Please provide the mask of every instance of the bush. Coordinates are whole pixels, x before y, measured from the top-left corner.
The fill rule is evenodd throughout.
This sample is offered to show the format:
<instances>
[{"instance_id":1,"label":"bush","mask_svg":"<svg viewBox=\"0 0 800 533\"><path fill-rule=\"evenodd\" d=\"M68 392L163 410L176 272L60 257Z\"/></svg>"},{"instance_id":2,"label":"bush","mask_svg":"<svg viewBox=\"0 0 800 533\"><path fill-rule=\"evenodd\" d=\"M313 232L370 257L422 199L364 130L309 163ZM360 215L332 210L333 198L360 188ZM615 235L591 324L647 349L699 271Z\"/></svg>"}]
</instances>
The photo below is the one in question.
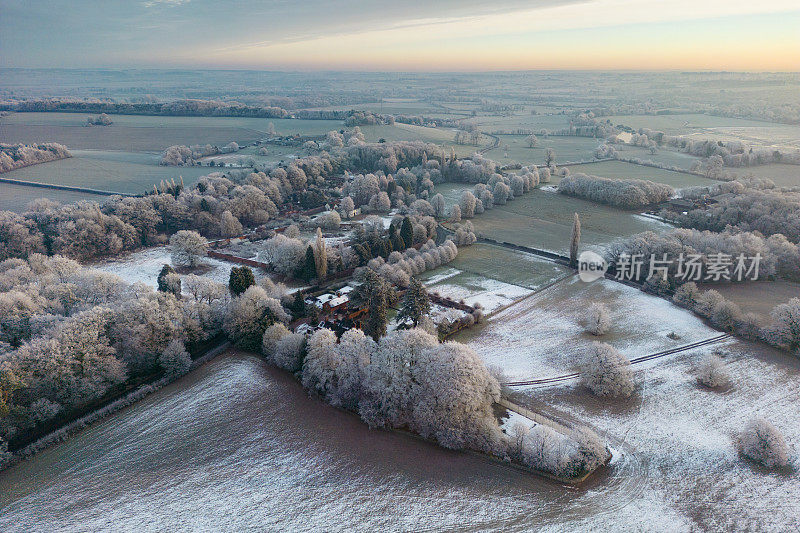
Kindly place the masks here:
<instances>
[{"instance_id":1,"label":"bush","mask_svg":"<svg viewBox=\"0 0 800 533\"><path fill-rule=\"evenodd\" d=\"M783 436L771 423L763 419L754 419L748 422L739 438L738 444L740 452L746 457L770 468L786 466L788 462L788 448Z\"/></svg>"},{"instance_id":2,"label":"bush","mask_svg":"<svg viewBox=\"0 0 800 533\"><path fill-rule=\"evenodd\" d=\"M172 261L175 265L187 267L193 267L198 265L207 252L208 244L205 238L195 231L181 230L176 233L170 238L171 254Z\"/></svg>"},{"instance_id":3,"label":"bush","mask_svg":"<svg viewBox=\"0 0 800 533\"><path fill-rule=\"evenodd\" d=\"M595 395L614 398L621 397L629 397L634 389L633 375L629 361L609 344L594 342L588 361L584 367L581 377L582 383L590 389Z\"/></svg>"},{"instance_id":4,"label":"bush","mask_svg":"<svg viewBox=\"0 0 800 533\"><path fill-rule=\"evenodd\" d=\"M604 335L608 330L611 324L608 307L601 303L595 303L589 307L583 324L586 331L596 336Z\"/></svg>"},{"instance_id":5,"label":"bush","mask_svg":"<svg viewBox=\"0 0 800 533\"><path fill-rule=\"evenodd\" d=\"M704 386L711 388L724 388L729 386L731 381L730 376L725 367L724 363L720 357L714 354L706 356L697 369L697 381Z\"/></svg>"}]
</instances>

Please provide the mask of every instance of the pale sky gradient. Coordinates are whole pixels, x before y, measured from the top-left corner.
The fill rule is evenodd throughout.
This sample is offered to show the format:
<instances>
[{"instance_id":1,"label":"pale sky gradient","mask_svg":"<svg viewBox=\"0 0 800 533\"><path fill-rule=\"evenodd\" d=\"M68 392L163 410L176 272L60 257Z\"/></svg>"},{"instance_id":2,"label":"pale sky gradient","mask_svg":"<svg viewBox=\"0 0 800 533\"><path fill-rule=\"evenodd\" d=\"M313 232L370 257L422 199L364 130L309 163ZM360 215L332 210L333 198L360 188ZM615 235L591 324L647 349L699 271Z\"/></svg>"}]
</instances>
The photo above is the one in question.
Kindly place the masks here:
<instances>
[{"instance_id":1,"label":"pale sky gradient","mask_svg":"<svg viewBox=\"0 0 800 533\"><path fill-rule=\"evenodd\" d=\"M515 0L491 3L484 0L258 0L58 0L54 1L0 0L0 67L192 67L303 70L309 69L404 70L631 69L800 70L800 2L796 0L765 0L757 2L722 0Z\"/></svg>"}]
</instances>

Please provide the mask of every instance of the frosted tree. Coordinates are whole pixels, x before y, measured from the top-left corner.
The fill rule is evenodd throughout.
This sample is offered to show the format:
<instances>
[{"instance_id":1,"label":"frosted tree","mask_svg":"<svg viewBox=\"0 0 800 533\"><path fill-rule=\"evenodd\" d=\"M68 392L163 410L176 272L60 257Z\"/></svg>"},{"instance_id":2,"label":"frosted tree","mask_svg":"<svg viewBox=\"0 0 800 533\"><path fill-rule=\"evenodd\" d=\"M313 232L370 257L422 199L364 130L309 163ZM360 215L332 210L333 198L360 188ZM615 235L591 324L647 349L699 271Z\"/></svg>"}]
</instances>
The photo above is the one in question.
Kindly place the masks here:
<instances>
[{"instance_id":1,"label":"frosted tree","mask_svg":"<svg viewBox=\"0 0 800 533\"><path fill-rule=\"evenodd\" d=\"M274 353L272 357L272 363L279 367L290 372L297 372L301 370L303 362L306 339L304 335L297 333L290 333L277 341Z\"/></svg>"},{"instance_id":2,"label":"frosted tree","mask_svg":"<svg viewBox=\"0 0 800 533\"><path fill-rule=\"evenodd\" d=\"M262 338L262 353L266 356L271 359L275 352L278 342L284 337L291 333L283 323L278 322L273 324L266 329Z\"/></svg>"},{"instance_id":3,"label":"frosted tree","mask_svg":"<svg viewBox=\"0 0 800 533\"><path fill-rule=\"evenodd\" d=\"M241 235L243 231L242 224L228 209L221 214L219 228L220 236L227 238L235 237Z\"/></svg>"},{"instance_id":4,"label":"frosted tree","mask_svg":"<svg viewBox=\"0 0 800 533\"><path fill-rule=\"evenodd\" d=\"M800 346L800 298L793 298L784 304L780 304L773 309L771 316L773 321L772 325L767 331L767 335L771 342L780 346L783 346L792 352L796 352Z\"/></svg>"},{"instance_id":5,"label":"frosted tree","mask_svg":"<svg viewBox=\"0 0 800 533\"><path fill-rule=\"evenodd\" d=\"M349 196L345 196L342 200L340 204L340 210L342 214L345 218L349 219L351 215L355 208L354 200Z\"/></svg>"},{"instance_id":6,"label":"frosted tree","mask_svg":"<svg viewBox=\"0 0 800 533\"><path fill-rule=\"evenodd\" d=\"M581 236L581 225L579 215L575 212L574 217L570 245L570 263L573 268L577 267L578 256L578 252Z\"/></svg>"},{"instance_id":7,"label":"frosted tree","mask_svg":"<svg viewBox=\"0 0 800 533\"><path fill-rule=\"evenodd\" d=\"M633 374L631 368L630 361L610 345L603 343L593 342L588 359L581 373L581 381L586 386L596 395L615 398L620 397L629 397L634 389Z\"/></svg>"},{"instance_id":8,"label":"frosted tree","mask_svg":"<svg viewBox=\"0 0 800 533\"><path fill-rule=\"evenodd\" d=\"M551 148L547 148L545 153L545 157L544 164L547 168L554 167L556 162L556 154L555 150Z\"/></svg>"},{"instance_id":9,"label":"frosted tree","mask_svg":"<svg viewBox=\"0 0 800 533\"><path fill-rule=\"evenodd\" d=\"M206 255L208 248L208 244L205 238L195 231L185 230L181 230L170 237L171 257L173 264L185 267L194 267L201 263L202 258Z\"/></svg>"},{"instance_id":10,"label":"frosted tree","mask_svg":"<svg viewBox=\"0 0 800 533\"><path fill-rule=\"evenodd\" d=\"M320 228L317 228L316 238L313 244L313 250L316 273L317 280L323 280L327 277L328 258L327 247Z\"/></svg>"},{"instance_id":11,"label":"frosted tree","mask_svg":"<svg viewBox=\"0 0 800 533\"><path fill-rule=\"evenodd\" d=\"M461 210L460 206L456 204L451 207L450 212L449 218L449 222L460 222L462 217Z\"/></svg>"},{"instance_id":12,"label":"frosted tree","mask_svg":"<svg viewBox=\"0 0 800 533\"><path fill-rule=\"evenodd\" d=\"M159 357L159 364L166 374L171 377L178 377L188 372L191 367L191 358L186 350L182 341L178 339L174 339L168 344Z\"/></svg>"},{"instance_id":13,"label":"frosted tree","mask_svg":"<svg viewBox=\"0 0 800 533\"><path fill-rule=\"evenodd\" d=\"M478 200L472 192L468 191L464 191L460 199L460 204L461 214L463 218L472 218L476 213L476 205L478 204Z\"/></svg>"},{"instance_id":14,"label":"frosted tree","mask_svg":"<svg viewBox=\"0 0 800 533\"><path fill-rule=\"evenodd\" d=\"M258 351L262 345L264 332L268 327L276 322L288 322L289 317L278 300L269 297L260 286L251 286L240 296L234 299L230 307L229 313L224 322L224 328L229 337L236 345L246 350Z\"/></svg>"},{"instance_id":15,"label":"frosted tree","mask_svg":"<svg viewBox=\"0 0 800 533\"><path fill-rule=\"evenodd\" d=\"M584 318L584 326L586 331L596 336L604 335L608 330L611 324L608 307L601 303L595 303L590 305Z\"/></svg>"},{"instance_id":16,"label":"frosted tree","mask_svg":"<svg viewBox=\"0 0 800 533\"><path fill-rule=\"evenodd\" d=\"M336 369L340 363L336 334L328 328L321 328L316 331L306 340L306 354L303 365L302 376L302 384L306 389L314 392L328 401L335 395L337 384Z\"/></svg>"},{"instance_id":17,"label":"frosted tree","mask_svg":"<svg viewBox=\"0 0 800 533\"><path fill-rule=\"evenodd\" d=\"M443 196L439 192L431 198L430 203L434 211L433 215L438 219L443 219L446 215L446 204Z\"/></svg>"},{"instance_id":18,"label":"frosted tree","mask_svg":"<svg viewBox=\"0 0 800 533\"><path fill-rule=\"evenodd\" d=\"M538 144L538 138L533 134L529 134L525 139L525 141L529 148L534 148L539 145Z\"/></svg>"}]
</instances>

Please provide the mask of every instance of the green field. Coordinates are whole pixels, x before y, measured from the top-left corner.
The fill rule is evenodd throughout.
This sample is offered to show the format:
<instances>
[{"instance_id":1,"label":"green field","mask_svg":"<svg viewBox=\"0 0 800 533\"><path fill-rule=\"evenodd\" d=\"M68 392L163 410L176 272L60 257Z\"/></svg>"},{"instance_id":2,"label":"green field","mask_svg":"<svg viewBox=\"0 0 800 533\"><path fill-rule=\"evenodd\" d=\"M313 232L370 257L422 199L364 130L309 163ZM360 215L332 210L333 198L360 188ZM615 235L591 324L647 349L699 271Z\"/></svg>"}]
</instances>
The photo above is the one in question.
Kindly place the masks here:
<instances>
[{"instance_id":1,"label":"green field","mask_svg":"<svg viewBox=\"0 0 800 533\"><path fill-rule=\"evenodd\" d=\"M790 298L800 298L800 282L782 281L763 281L736 283L716 283L698 284L699 288L706 290L711 289L717 290L726 298L739 305L744 312L756 313L762 326L768 326L771 322L770 313L776 305L787 302Z\"/></svg>"},{"instance_id":2,"label":"green field","mask_svg":"<svg viewBox=\"0 0 800 533\"><path fill-rule=\"evenodd\" d=\"M635 212L625 211L548 191L536 190L502 206L498 206L472 219L477 233L490 238L552 251L564 254L568 252L573 222L573 214L577 212L581 218L583 247L593 249L599 248L621 238L645 231L663 231L669 227L664 223L641 216Z\"/></svg>"},{"instance_id":3,"label":"green field","mask_svg":"<svg viewBox=\"0 0 800 533\"><path fill-rule=\"evenodd\" d=\"M569 269L536 256L497 246L477 243L473 245L459 248L459 253L455 260L445 266L454 268L466 273L476 274L506 283L520 286L534 290L543 286L569 273Z\"/></svg>"},{"instance_id":4,"label":"green field","mask_svg":"<svg viewBox=\"0 0 800 533\"><path fill-rule=\"evenodd\" d=\"M241 117L202 117L180 116L117 115L109 115L114 123L110 126L97 128L110 130L115 127L164 128L242 128L265 132L272 122L278 134L287 135L298 133L302 135L320 135L332 130L340 130L343 126L343 122L335 120L309 120ZM0 119L0 125L76 126L84 127L89 113L33 112L13 113Z\"/></svg>"},{"instance_id":5,"label":"green field","mask_svg":"<svg viewBox=\"0 0 800 533\"><path fill-rule=\"evenodd\" d=\"M20 213L25 211L28 203L36 199L42 198L46 198L66 204L83 200L91 200L102 203L110 197L106 196L86 193L67 191L25 186L0 182L0 211L11 211Z\"/></svg>"},{"instance_id":6,"label":"green field","mask_svg":"<svg viewBox=\"0 0 800 533\"><path fill-rule=\"evenodd\" d=\"M490 150L485 154L488 158L504 164L515 162L525 165L533 164L540 165L544 164L545 153L547 148L552 148L556 154L556 163L561 164L565 162L571 162L593 160L596 148L602 141L598 139L583 137L564 136L538 137L539 142L537 148L529 148L525 140L526 136L520 135L499 135L500 143L498 147ZM507 152L505 146L509 147Z\"/></svg>"},{"instance_id":7,"label":"green field","mask_svg":"<svg viewBox=\"0 0 800 533\"><path fill-rule=\"evenodd\" d=\"M539 133L542 129L553 131L568 128L571 117L567 115L555 115L551 114L535 115L528 114L519 114L508 116L480 116L467 120L476 123L480 125L482 131L490 132L495 131L507 131L512 132L521 129L534 131L539 137Z\"/></svg>"},{"instance_id":8,"label":"green field","mask_svg":"<svg viewBox=\"0 0 800 533\"><path fill-rule=\"evenodd\" d=\"M634 158L683 169L689 170L694 163L701 159L692 155L664 148L659 148L655 154L651 154L649 149L641 147L621 144L616 144L615 148L623 158Z\"/></svg>"},{"instance_id":9,"label":"green field","mask_svg":"<svg viewBox=\"0 0 800 533\"><path fill-rule=\"evenodd\" d=\"M642 179L664 184L677 188L702 185L704 186L713 185L714 181L709 179L690 174L672 171L619 161L604 161L593 163L569 167L571 174L582 173L614 179Z\"/></svg>"},{"instance_id":10,"label":"green field","mask_svg":"<svg viewBox=\"0 0 800 533\"><path fill-rule=\"evenodd\" d=\"M776 164L771 164L753 167L725 169L727 171L741 177L753 176L758 177L768 178L772 180L780 187L800 187L800 165Z\"/></svg>"},{"instance_id":11,"label":"green field","mask_svg":"<svg viewBox=\"0 0 800 533\"><path fill-rule=\"evenodd\" d=\"M432 128L399 123L391 125L360 126L361 130L368 142L376 142L381 139L388 141L423 141L446 146L448 150L452 146L460 157L472 155L475 151L492 144L493 139L483 135L479 146L469 145L454 145L455 130L448 128Z\"/></svg>"},{"instance_id":12,"label":"green field","mask_svg":"<svg viewBox=\"0 0 800 533\"><path fill-rule=\"evenodd\" d=\"M269 122L273 123L278 133L285 134L321 135L331 130L343 128L341 121L239 118L235 117L172 117L129 115L113 115L114 124L106 127L99 126L89 127L84 126L87 115L66 113L14 113L0 120L0 142L19 143L58 142L72 149L115 150L133 152L149 151L160 152L169 146L179 144L187 145L206 144L221 146L233 141L245 145L265 137Z\"/></svg>"},{"instance_id":13,"label":"green field","mask_svg":"<svg viewBox=\"0 0 800 533\"><path fill-rule=\"evenodd\" d=\"M153 154L122 152L94 151L77 151L73 152L74 157L21 168L3 174L3 177L20 180L99 189L115 192L138 194L151 189L163 179L178 179L182 176L186 186L195 183L200 176L207 175L216 169L205 167L171 167L158 165L159 156ZM40 192L45 189L35 188Z\"/></svg>"},{"instance_id":14,"label":"green field","mask_svg":"<svg viewBox=\"0 0 800 533\"><path fill-rule=\"evenodd\" d=\"M770 126L770 124L760 121L727 117L722 117L700 114L688 114L652 115L618 115L598 118L603 121L610 120L612 124L628 126L634 129L645 128L661 131L671 135L687 134L699 129L729 127L761 127Z\"/></svg>"}]
</instances>

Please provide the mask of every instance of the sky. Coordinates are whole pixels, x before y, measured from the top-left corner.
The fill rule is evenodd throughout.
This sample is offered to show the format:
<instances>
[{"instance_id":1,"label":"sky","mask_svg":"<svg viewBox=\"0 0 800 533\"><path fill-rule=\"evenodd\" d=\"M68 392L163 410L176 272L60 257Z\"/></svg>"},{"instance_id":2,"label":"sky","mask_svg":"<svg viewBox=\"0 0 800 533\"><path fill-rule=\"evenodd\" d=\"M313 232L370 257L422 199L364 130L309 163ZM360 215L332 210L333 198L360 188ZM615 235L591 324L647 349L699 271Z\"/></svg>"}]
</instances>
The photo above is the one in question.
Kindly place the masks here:
<instances>
[{"instance_id":1,"label":"sky","mask_svg":"<svg viewBox=\"0 0 800 533\"><path fill-rule=\"evenodd\" d=\"M284 70L456 71L552 69L596 69L800 71L800 2L796 0L763 0L756 2L719 0L517 0L490 2L483 0L91 0L0 0L0 67L173 67Z\"/></svg>"}]
</instances>

